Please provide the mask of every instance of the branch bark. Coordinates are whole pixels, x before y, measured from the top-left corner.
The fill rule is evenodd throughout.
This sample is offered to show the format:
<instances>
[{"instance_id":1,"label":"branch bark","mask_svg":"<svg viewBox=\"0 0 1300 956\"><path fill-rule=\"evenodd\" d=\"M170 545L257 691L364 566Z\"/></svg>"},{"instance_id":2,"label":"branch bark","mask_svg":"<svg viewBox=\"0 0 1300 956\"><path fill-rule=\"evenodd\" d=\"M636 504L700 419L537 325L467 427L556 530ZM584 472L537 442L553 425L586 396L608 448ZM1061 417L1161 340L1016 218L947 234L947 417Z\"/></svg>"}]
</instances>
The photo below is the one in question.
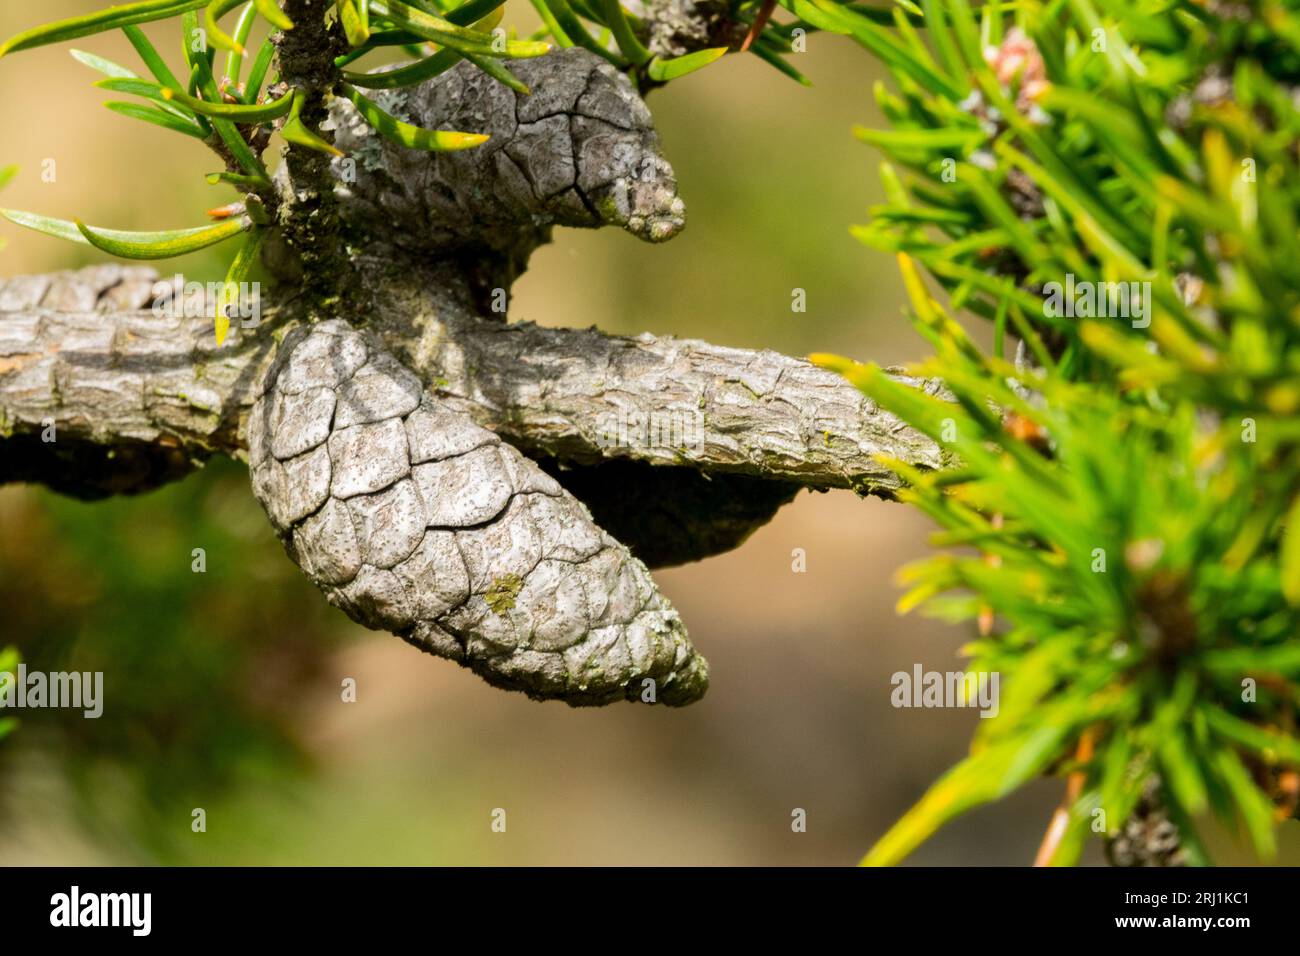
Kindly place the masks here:
<instances>
[{"instance_id":1,"label":"branch bark","mask_svg":"<svg viewBox=\"0 0 1300 956\"><path fill-rule=\"evenodd\" d=\"M943 465L939 447L873 404L839 376L779 353L728 348L697 341L645 335L629 338L588 330L555 329L423 312L418 323L409 314L374 323L380 338L446 401L532 456L580 466L618 459L782 482L814 489L844 488L890 498L900 484L875 457L884 454L927 469ZM231 344L218 349L207 317L169 317L150 310L156 275L142 268L103 266L73 272L11 278L0 285L0 432L3 436L0 481L35 480L83 497L139 490L179 477L214 453L246 458L246 415L273 356L277 338L301 322L291 301L278 308L266 307L259 330L232 330ZM79 476L65 469L69 454L99 464ZM696 427L700 430L683 442L660 441ZM170 291L159 298L158 310L170 306ZM41 442L52 424L57 441Z\"/></svg>"},{"instance_id":2,"label":"branch bark","mask_svg":"<svg viewBox=\"0 0 1300 956\"><path fill-rule=\"evenodd\" d=\"M366 325L440 397L528 454L562 469L616 460L655 468L655 475L724 476L778 483L766 497L772 509L801 487L892 496L899 482L876 458L885 454L928 469L943 464L937 446L876 407L838 376L784 355L647 335L632 338L503 322L499 309L510 283L555 225L617 225L648 241L662 241L682 228L685 210L644 104L623 77L590 52L568 49L511 67L535 92L521 97L465 64L384 104L414 123L490 132L484 147L460 153L421 153L397 147L368 132L346 101L336 99L331 124L350 161L333 164L350 244L348 271L362 285L348 296L366 308L346 309L353 324ZM217 350L203 302L182 303L189 318L158 316L184 294L173 285L155 290L150 271L116 266L7 280L0 288L0 423L7 447L0 479L41 481L82 496L141 489L178 476L213 453L243 455L246 412L280 337L319 311L319 296L304 289L297 243L272 242L269 267L284 280L263 307L262 327L235 331L232 345ZM38 440L52 423L58 442Z\"/></svg>"}]
</instances>

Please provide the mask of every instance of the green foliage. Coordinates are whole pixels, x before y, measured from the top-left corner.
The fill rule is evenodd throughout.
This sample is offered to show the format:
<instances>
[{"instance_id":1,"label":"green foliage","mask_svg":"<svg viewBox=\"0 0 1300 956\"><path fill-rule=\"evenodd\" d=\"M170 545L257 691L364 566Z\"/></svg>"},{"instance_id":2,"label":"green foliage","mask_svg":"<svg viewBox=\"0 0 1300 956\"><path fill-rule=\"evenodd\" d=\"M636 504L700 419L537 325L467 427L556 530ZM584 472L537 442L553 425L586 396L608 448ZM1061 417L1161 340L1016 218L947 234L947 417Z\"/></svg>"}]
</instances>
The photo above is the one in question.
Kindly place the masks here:
<instances>
[{"instance_id":1,"label":"green foliage","mask_svg":"<svg viewBox=\"0 0 1300 956\"><path fill-rule=\"evenodd\" d=\"M255 8L245 0L210 0L205 9L203 23L208 38L215 47L229 51L236 56L243 56L244 46L254 18ZM242 4L245 8L240 17L233 36L220 28L219 20Z\"/></svg>"},{"instance_id":2,"label":"green foliage","mask_svg":"<svg viewBox=\"0 0 1300 956\"><path fill-rule=\"evenodd\" d=\"M145 260L166 259L191 253L226 240L250 228L251 221L243 217L229 219L213 225L183 230L148 232L128 232L90 227L79 221L69 222L1 208L0 213L14 223L54 237L72 241L81 241L121 258Z\"/></svg>"},{"instance_id":3,"label":"green foliage","mask_svg":"<svg viewBox=\"0 0 1300 956\"><path fill-rule=\"evenodd\" d=\"M191 808L216 804L228 793L257 793L281 801L284 787L312 765L303 741L304 690L328 694L338 685L326 664L331 651L351 640L347 624L283 555L255 500L247 492L247 468L222 458L185 480L146 494L84 503L38 488L5 488L24 503L7 508L5 534L0 537L0 603L7 611L6 627L30 670L105 672L105 716L87 721L78 710L48 708L21 710L21 725L0 750L35 749L73 790L71 808L90 835L128 860L194 862L199 850L188 827ZM195 548L203 548L203 572L194 570Z\"/></svg>"},{"instance_id":4,"label":"green foliage","mask_svg":"<svg viewBox=\"0 0 1300 956\"><path fill-rule=\"evenodd\" d=\"M16 679L19 656L15 648L11 647L0 649L0 686L8 681ZM0 740L2 740L12 732L17 725L17 719L10 717L0 717ZM3 709L3 702L0 700L0 709Z\"/></svg>"},{"instance_id":5,"label":"green foliage","mask_svg":"<svg viewBox=\"0 0 1300 956\"><path fill-rule=\"evenodd\" d=\"M355 89L345 84L341 91L357 108L362 117L385 137L408 148L430 151L454 151L475 147L489 138L484 135L421 129L396 119Z\"/></svg>"},{"instance_id":6,"label":"green foliage","mask_svg":"<svg viewBox=\"0 0 1300 956\"><path fill-rule=\"evenodd\" d=\"M445 49L406 66L391 70L371 73L343 71L342 76L352 86L374 89L390 89L404 87L430 79L454 67L463 58L457 51Z\"/></svg>"},{"instance_id":7,"label":"green foliage","mask_svg":"<svg viewBox=\"0 0 1300 956\"><path fill-rule=\"evenodd\" d=\"M413 34L417 37L464 54L475 54L488 57L527 58L545 55L551 48L550 44L536 41L498 41L491 36L427 13L396 0L376 0L372 5L373 15Z\"/></svg>"},{"instance_id":8,"label":"green foliage","mask_svg":"<svg viewBox=\"0 0 1300 956\"><path fill-rule=\"evenodd\" d=\"M646 64L646 73L649 79L658 82L665 83L700 69L717 60L727 52L726 48L711 48L675 58L667 59L655 57Z\"/></svg>"},{"instance_id":9,"label":"green foliage","mask_svg":"<svg viewBox=\"0 0 1300 956\"><path fill-rule=\"evenodd\" d=\"M272 121L288 114L294 98L294 91L289 91L277 99L260 104L226 103L212 103L193 97L178 89L162 88L161 95L163 100L176 103L190 110L199 116L229 120L233 122L258 124Z\"/></svg>"},{"instance_id":10,"label":"green foliage","mask_svg":"<svg viewBox=\"0 0 1300 956\"><path fill-rule=\"evenodd\" d=\"M0 44L0 58L10 53L62 42L116 29L169 18L205 6L208 0L144 0L140 2L113 7L98 12L45 25L19 34Z\"/></svg>"},{"instance_id":11,"label":"green foliage","mask_svg":"<svg viewBox=\"0 0 1300 956\"><path fill-rule=\"evenodd\" d=\"M604 22L610 30L622 55L634 66L640 66L647 63L651 58L651 53L638 38L626 12L618 0L596 0L596 6Z\"/></svg>"},{"instance_id":12,"label":"green foliage","mask_svg":"<svg viewBox=\"0 0 1300 956\"><path fill-rule=\"evenodd\" d=\"M361 0L360 6L353 0L341 0L339 7L340 18L350 45L356 47L363 45L370 38L369 21L369 5L368 0Z\"/></svg>"},{"instance_id":13,"label":"green foliage","mask_svg":"<svg viewBox=\"0 0 1300 956\"><path fill-rule=\"evenodd\" d=\"M969 754L875 845L864 863L894 864L948 820L1047 771L1071 774L1084 782L1051 863L1073 863L1097 822L1118 833L1153 776L1194 861L1204 860L1198 834L1203 811L1244 830L1260 856L1273 852L1273 827L1296 810L1288 793L1300 767L1297 706L1300 701L1300 239L1300 170L1294 145L1300 126L1300 17L1290 5L1258 0L1228 8L1081 0L972 8L965 0L926 0L920 24L895 12L894 29L826 0L795 0L794 10L825 29L846 32L888 64L898 90L877 89L877 101L894 129L858 134L892 159L881 168L888 199L855 234L864 244L899 255L918 327L936 354L911 371L946 382L951 402L919 394L876 369L822 356L880 403L951 450L959 464L937 475L895 465L910 485L903 496L938 522L941 553L904 570L903 608L982 624L968 649L974 670L1000 672L1004 692L999 716L982 722ZM949 312L969 313L992 324L991 355L969 338ZM947 296L947 308L930 295L918 265ZM1017 362L1006 354L1008 335L1024 344Z\"/></svg>"},{"instance_id":14,"label":"green foliage","mask_svg":"<svg viewBox=\"0 0 1300 956\"><path fill-rule=\"evenodd\" d=\"M252 0L259 15L276 29L285 31L294 29L294 23L283 13L278 4L277 0Z\"/></svg>"},{"instance_id":15,"label":"green foliage","mask_svg":"<svg viewBox=\"0 0 1300 956\"><path fill-rule=\"evenodd\" d=\"M342 152L308 126L301 118L301 113L306 101L306 95L301 89L293 92L292 106L286 122L280 129L281 136L288 142L294 145L338 157L343 156Z\"/></svg>"},{"instance_id":16,"label":"green foliage","mask_svg":"<svg viewBox=\"0 0 1300 956\"><path fill-rule=\"evenodd\" d=\"M0 167L0 189L3 189L16 175L19 168L15 165ZM3 249L5 244L3 240L0 240L0 249Z\"/></svg>"},{"instance_id":17,"label":"green foliage","mask_svg":"<svg viewBox=\"0 0 1300 956\"><path fill-rule=\"evenodd\" d=\"M238 253L228 269L215 310L215 336L218 346L222 343L229 331L230 321L227 309L228 305L237 300L240 285L248 280L256 268L261 247L265 237L265 229L254 229L247 232L245 239Z\"/></svg>"}]
</instances>

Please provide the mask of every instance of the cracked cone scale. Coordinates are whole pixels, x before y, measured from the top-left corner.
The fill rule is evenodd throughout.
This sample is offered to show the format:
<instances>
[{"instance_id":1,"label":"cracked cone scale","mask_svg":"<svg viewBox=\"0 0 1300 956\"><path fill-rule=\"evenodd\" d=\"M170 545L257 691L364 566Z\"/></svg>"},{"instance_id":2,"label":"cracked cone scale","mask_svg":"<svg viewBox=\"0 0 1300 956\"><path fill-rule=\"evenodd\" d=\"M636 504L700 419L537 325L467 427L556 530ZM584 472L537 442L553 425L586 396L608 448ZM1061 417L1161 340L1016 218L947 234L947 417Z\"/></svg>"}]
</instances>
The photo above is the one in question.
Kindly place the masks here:
<instances>
[{"instance_id":1,"label":"cracked cone scale","mask_svg":"<svg viewBox=\"0 0 1300 956\"><path fill-rule=\"evenodd\" d=\"M445 406L373 338L336 319L289 333L251 411L248 434L253 489L291 557L334 605L368 628L392 631L423 650L459 662L494 685L576 705L598 705L624 699L680 705L699 699L707 688L707 663L692 648L678 614L659 592L645 566L593 522L586 508L529 459L462 413Z\"/></svg>"}]
</instances>

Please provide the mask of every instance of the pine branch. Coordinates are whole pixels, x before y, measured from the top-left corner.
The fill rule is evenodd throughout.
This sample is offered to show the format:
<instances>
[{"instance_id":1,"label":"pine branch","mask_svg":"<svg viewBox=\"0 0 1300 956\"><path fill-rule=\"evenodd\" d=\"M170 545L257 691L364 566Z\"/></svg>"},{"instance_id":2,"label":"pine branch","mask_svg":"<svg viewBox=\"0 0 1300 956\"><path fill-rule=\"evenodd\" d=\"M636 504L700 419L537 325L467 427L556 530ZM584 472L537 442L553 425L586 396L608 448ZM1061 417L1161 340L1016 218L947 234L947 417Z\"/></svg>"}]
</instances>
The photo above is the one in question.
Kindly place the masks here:
<instances>
[{"instance_id":1,"label":"pine branch","mask_svg":"<svg viewBox=\"0 0 1300 956\"><path fill-rule=\"evenodd\" d=\"M353 618L469 666L493 684L581 705L624 699L684 705L704 694L708 670L635 554L649 546L657 563L674 563L733 547L803 486L891 494L898 482L876 459L882 453L926 469L942 465L937 448L877 409L840 377L796 359L693 342L503 324L504 294L554 225L619 225L648 242L667 240L684 226L684 209L647 111L627 79L590 52L568 50L516 68L518 79L539 91L527 98L464 64L380 107L336 103L329 126L352 156L331 164L292 150L278 181L281 202L264 261L278 282L258 324L217 347L207 297L187 304L183 288L158 298L145 273L114 268L11 280L0 287L0 481L33 480L84 498L143 490L181 476L215 453L249 459L254 491L301 569ZM669 541L608 499L608 483L585 484L594 510L631 537L622 545L527 454L561 469L619 459L640 470L622 491L671 498L663 516L676 530ZM489 141L464 154L418 153L372 136L370 123L408 129L473 128ZM329 38L319 33L281 47L301 88L318 91L307 62Z\"/></svg>"},{"instance_id":2,"label":"pine branch","mask_svg":"<svg viewBox=\"0 0 1300 956\"><path fill-rule=\"evenodd\" d=\"M546 329L527 324L507 325L461 313L410 325L410 315L380 317L374 324L382 339L449 403L530 455L585 465L615 459L769 480L816 489L843 488L889 497L900 487L898 477L875 460L881 454L929 469L943 464L938 446L879 408L839 376L796 358L671 338L610 336L595 330ZM0 481L35 481L83 497L141 491L180 477L215 453L246 458L245 424L255 391L272 359L276 338L301 322L291 301L278 310L264 306L264 325L256 333L233 331L231 345L216 348L209 319L160 317L142 309L151 297L152 271L106 265L76 272L12 278L0 285ZM698 413L702 431L687 447L662 447L638 441L617 442L621 423L634 438L643 423L693 421ZM40 435L52 423L57 441L45 443Z\"/></svg>"}]
</instances>

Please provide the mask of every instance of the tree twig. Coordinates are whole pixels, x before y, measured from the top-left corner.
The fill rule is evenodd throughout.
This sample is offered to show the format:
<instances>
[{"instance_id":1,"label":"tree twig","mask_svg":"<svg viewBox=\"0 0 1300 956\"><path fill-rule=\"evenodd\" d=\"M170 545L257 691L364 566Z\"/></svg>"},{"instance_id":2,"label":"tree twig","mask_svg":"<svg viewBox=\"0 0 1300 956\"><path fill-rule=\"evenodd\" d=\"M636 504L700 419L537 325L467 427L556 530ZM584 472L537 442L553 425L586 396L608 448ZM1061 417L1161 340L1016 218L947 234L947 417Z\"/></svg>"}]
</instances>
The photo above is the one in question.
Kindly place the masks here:
<instances>
[{"instance_id":1,"label":"tree twig","mask_svg":"<svg viewBox=\"0 0 1300 956\"><path fill-rule=\"evenodd\" d=\"M374 323L382 339L445 399L529 454L579 464L624 460L787 482L814 489L850 488L864 494L892 496L900 483L875 457L884 454L927 469L943 466L942 452L934 443L875 406L839 376L792 357L648 335L621 338L592 330L549 329L526 324L508 325L445 312L441 321L426 314L419 325L393 315ZM108 265L70 273L15 277L0 286L0 480L33 480L84 495L143 490L181 475L214 453L244 457L246 413L273 354L276 336L300 321L290 302L278 311L266 306L262 328L233 331L229 345L217 349L207 315L182 319L140 310L151 299L152 272ZM66 467L73 454L91 469L76 477ZM39 440L50 425L57 441ZM934 383L914 383L933 392Z\"/></svg>"}]
</instances>

